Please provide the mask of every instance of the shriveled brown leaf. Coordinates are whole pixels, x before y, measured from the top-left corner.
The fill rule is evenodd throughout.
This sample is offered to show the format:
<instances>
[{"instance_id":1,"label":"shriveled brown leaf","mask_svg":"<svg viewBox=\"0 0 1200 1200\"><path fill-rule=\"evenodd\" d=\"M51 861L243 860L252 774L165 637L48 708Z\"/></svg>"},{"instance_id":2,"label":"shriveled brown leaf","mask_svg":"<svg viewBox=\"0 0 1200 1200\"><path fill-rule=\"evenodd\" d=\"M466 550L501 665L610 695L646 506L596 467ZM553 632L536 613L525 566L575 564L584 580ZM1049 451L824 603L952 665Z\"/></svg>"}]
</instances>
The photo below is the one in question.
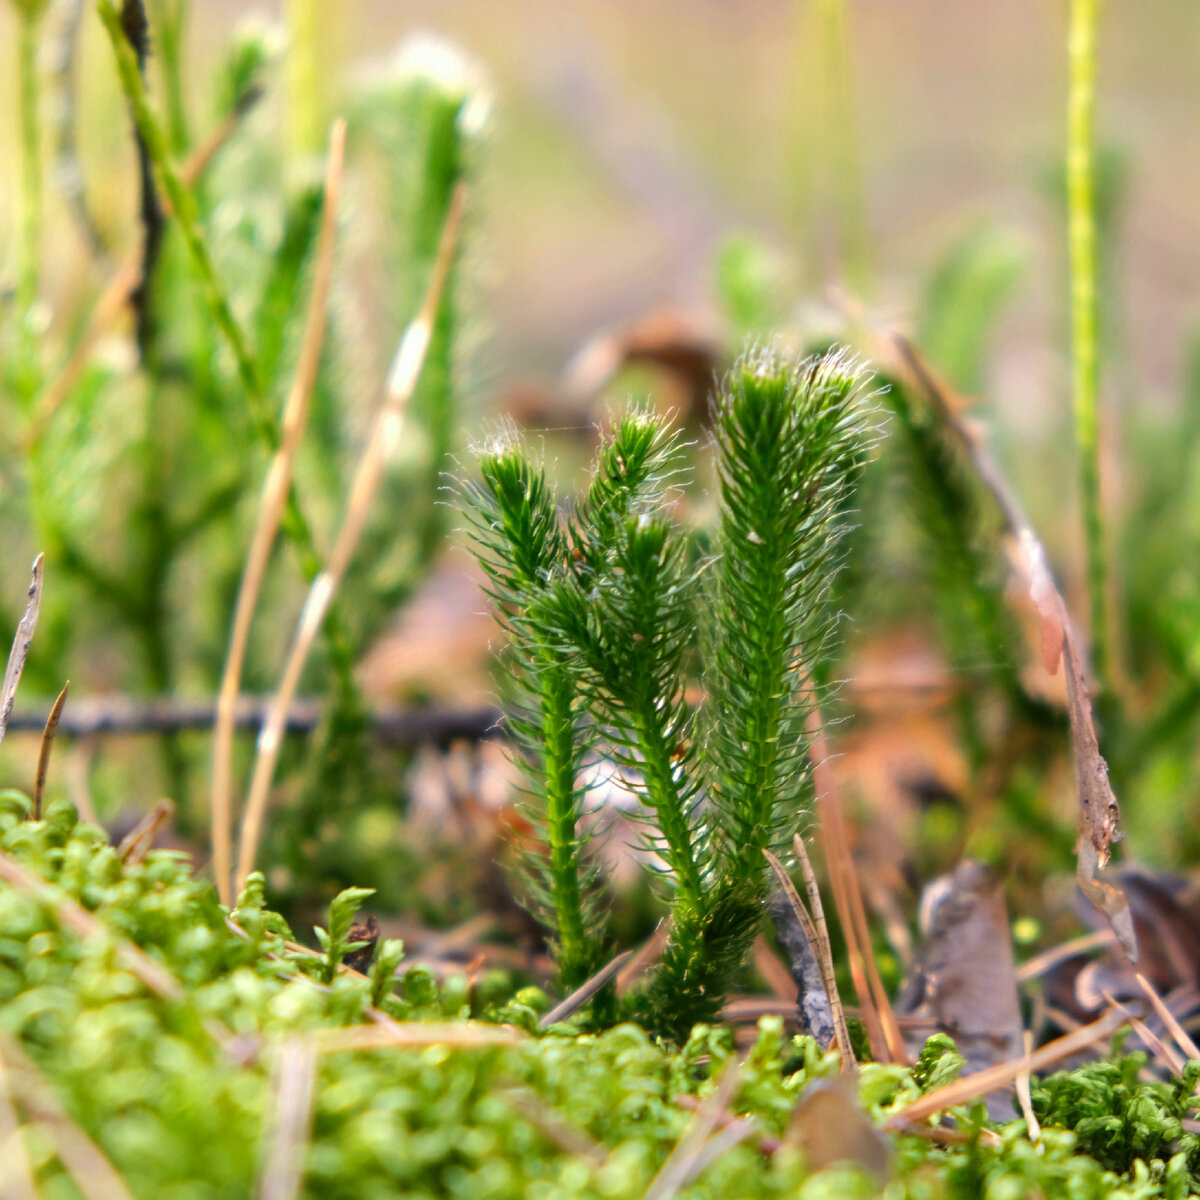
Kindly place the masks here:
<instances>
[{"instance_id":1,"label":"shriveled brown leaf","mask_svg":"<svg viewBox=\"0 0 1200 1200\"><path fill-rule=\"evenodd\" d=\"M858 1103L851 1080L843 1075L836 1078L815 1081L803 1093L790 1119L785 1141L801 1146L813 1170L820 1170L837 1163L854 1163L882 1179L887 1177L891 1158L891 1147Z\"/></svg>"},{"instance_id":2,"label":"shriveled brown leaf","mask_svg":"<svg viewBox=\"0 0 1200 1200\"><path fill-rule=\"evenodd\" d=\"M38 618L42 593L44 556L39 554L33 564L25 609L16 629L0 692L0 742L3 740L14 705L16 693L32 641Z\"/></svg>"}]
</instances>

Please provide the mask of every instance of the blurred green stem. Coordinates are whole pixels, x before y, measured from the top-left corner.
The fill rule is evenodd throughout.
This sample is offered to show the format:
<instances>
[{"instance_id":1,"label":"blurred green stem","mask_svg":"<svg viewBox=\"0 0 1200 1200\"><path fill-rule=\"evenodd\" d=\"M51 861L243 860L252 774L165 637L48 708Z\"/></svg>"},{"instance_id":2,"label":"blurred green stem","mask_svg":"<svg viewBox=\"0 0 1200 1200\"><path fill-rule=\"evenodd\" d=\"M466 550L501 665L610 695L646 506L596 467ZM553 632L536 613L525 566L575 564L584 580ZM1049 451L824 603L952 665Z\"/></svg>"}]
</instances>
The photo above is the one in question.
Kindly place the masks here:
<instances>
[{"instance_id":1,"label":"blurred green stem","mask_svg":"<svg viewBox=\"0 0 1200 1200\"><path fill-rule=\"evenodd\" d=\"M1068 42L1069 70L1067 176L1069 255L1070 259L1073 357L1073 405L1080 470L1081 499L1085 528L1093 667L1102 684L1108 673L1107 565L1101 499L1098 426L1097 249L1094 186L1094 120L1098 0L1071 0Z\"/></svg>"},{"instance_id":2,"label":"blurred green stem","mask_svg":"<svg viewBox=\"0 0 1200 1200\"><path fill-rule=\"evenodd\" d=\"M35 7L20 10L18 58L22 191L20 259L17 292L17 314L22 346L31 353L32 323L30 310L36 301L38 292L42 220L41 139L37 70L37 46L41 12Z\"/></svg>"},{"instance_id":3,"label":"blurred green stem","mask_svg":"<svg viewBox=\"0 0 1200 1200\"><path fill-rule=\"evenodd\" d=\"M150 5L154 28L157 32L160 69L163 82L167 114L168 139L172 153L178 157L186 152L190 143L183 80L183 39L187 16L187 0L152 0Z\"/></svg>"},{"instance_id":4,"label":"blurred green stem","mask_svg":"<svg viewBox=\"0 0 1200 1200\"><path fill-rule=\"evenodd\" d=\"M321 80L318 70L318 61L320 52L318 30L320 5L319 0L287 0L286 10L288 33L287 86L289 142L292 152L303 155L318 151L321 143Z\"/></svg>"}]
</instances>

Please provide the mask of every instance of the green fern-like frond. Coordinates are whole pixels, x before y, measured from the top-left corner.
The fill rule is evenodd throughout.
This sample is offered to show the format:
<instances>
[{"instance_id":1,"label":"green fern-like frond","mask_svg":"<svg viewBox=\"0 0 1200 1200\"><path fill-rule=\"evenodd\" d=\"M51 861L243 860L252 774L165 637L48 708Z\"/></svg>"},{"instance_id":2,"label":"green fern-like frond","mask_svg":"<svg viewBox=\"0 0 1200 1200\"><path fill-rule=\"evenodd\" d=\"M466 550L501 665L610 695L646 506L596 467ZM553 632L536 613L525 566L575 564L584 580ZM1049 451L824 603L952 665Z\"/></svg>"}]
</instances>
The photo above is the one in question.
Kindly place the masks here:
<instances>
[{"instance_id":1,"label":"green fern-like frond","mask_svg":"<svg viewBox=\"0 0 1200 1200\"><path fill-rule=\"evenodd\" d=\"M509 706L509 726L517 749L516 760L526 776L525 810L543 847L528 850L526 864L532 910L551 932L562 987L570 990L584 981L603 953L602 916L592 896L596 875L582 827L584 792L578 781L590 738L582 719L582 697L576 667L538 620L555 577L565 568L566 542L546 475L517 443L502 439L480 455L481 482L467 486L478 557L487 572L498 618L509 634L508 664L517 697Z\"/></svg>"},{"instance_id":2,"label":"green fern-like frond","mask_svg":"<svg viewBox=\"0 0 1200 1200\"><path fill-rule=\"evenodd\" d=\"M753 349L732 369L718 398L715 417L720 486L720 521L710 634L706 657L709 706L707 753L722 869L735 881L760 880L766 865L762 854L791 840L804 799L807 779L806 690L813 668L827 656L838 616L825 601L839 564L839 542L845 526L842 514L864 449L863 420L855 364L836 353L793 366L771 349Z\"/></svg>"}]
</instances>

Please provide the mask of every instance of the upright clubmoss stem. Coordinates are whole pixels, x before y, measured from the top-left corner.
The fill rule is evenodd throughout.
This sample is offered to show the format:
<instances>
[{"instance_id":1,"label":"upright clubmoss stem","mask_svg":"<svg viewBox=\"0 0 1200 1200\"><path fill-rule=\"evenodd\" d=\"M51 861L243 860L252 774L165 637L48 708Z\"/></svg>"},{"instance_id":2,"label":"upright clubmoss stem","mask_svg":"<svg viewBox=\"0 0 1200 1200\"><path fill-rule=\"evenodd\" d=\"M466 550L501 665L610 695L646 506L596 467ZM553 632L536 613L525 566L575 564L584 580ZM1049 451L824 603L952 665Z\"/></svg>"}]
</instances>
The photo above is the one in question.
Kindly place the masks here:
<instances>
[{"instance_id":1,"label":"upright clubmoss stem","mask_svg":"<svg viewBox=\"0 0 1200 1200\"><path fill-rule=\"evenodd\" d=\"M21 10L19 18L18 70L19 74L19 107L22 189L20 261L18 276L17 303L20 328L30 330L30 310L38 295L42 219L41 136L37 73L37 36L42 12L35 6Z\"/></svg>"},{"instance_id":2,"label":"upright clubmoss stem","mask_svg":"<svg viewBox=\"0 0 1200 1200\"><path fill-rule=\"evenodd\" d=\"M1106 680L1108 664L1106 552L1101 498L1098 420L1099 363L1098 338L1097 251L1094 186L1094 121L1098 0L1071 0L1068 42L1069 78L1066 163L1073 350L1073 407L1080 468L1081 499L1085 528L1093 665L1099 680Z\"/></svg>"},{"instance_id":3,"label":"upright clubmoss stem","mask_svg":"<svg viewBox=\"0 0 1200 1200\"><path fill-rule=\"evenodd\" d=\"M187 0L152 0L151 9L159 45L159 61L166 105L168 138L172 153L178 156L185 154L190 142L183 81L183 41L187 12Z\"/></svg>"}]
</instances>

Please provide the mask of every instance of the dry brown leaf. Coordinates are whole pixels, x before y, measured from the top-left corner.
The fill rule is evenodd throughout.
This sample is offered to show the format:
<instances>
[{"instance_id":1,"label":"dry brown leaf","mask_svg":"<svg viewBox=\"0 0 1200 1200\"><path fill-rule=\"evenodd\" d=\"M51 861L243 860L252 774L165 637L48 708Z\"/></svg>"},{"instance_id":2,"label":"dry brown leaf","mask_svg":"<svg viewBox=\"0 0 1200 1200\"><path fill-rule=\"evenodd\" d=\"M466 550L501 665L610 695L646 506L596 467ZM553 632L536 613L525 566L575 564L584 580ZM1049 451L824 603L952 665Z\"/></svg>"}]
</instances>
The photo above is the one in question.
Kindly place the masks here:
<instances>
[{"instance_id":1,"label":"dry brown leaf","mask_svg":"<svg viewBox=\"0 0 1200 1200\"><path fill-rule=\"evenodd\" d=\"M39 554L33 564L25 609L16 629L0 692L0 742L3 740L14 705L17 690L36 627L42 594L44 556Z\"/></svg>"},{"instance_id":2,"label":"dry brown leaf","mask_svg":"<svg viewBox=\"0 0 1200 1200\"><path fill-rule=\"evenodd\" d=\"M848 1076L814 1081L803 1093L790 1119L785 1140L800 1146L813 1170L820 1170L837 1163L854 1163L881 1178L887 1178L892 1148L857 1102L853 1084Z\"/></svg>"}]
</instances>

